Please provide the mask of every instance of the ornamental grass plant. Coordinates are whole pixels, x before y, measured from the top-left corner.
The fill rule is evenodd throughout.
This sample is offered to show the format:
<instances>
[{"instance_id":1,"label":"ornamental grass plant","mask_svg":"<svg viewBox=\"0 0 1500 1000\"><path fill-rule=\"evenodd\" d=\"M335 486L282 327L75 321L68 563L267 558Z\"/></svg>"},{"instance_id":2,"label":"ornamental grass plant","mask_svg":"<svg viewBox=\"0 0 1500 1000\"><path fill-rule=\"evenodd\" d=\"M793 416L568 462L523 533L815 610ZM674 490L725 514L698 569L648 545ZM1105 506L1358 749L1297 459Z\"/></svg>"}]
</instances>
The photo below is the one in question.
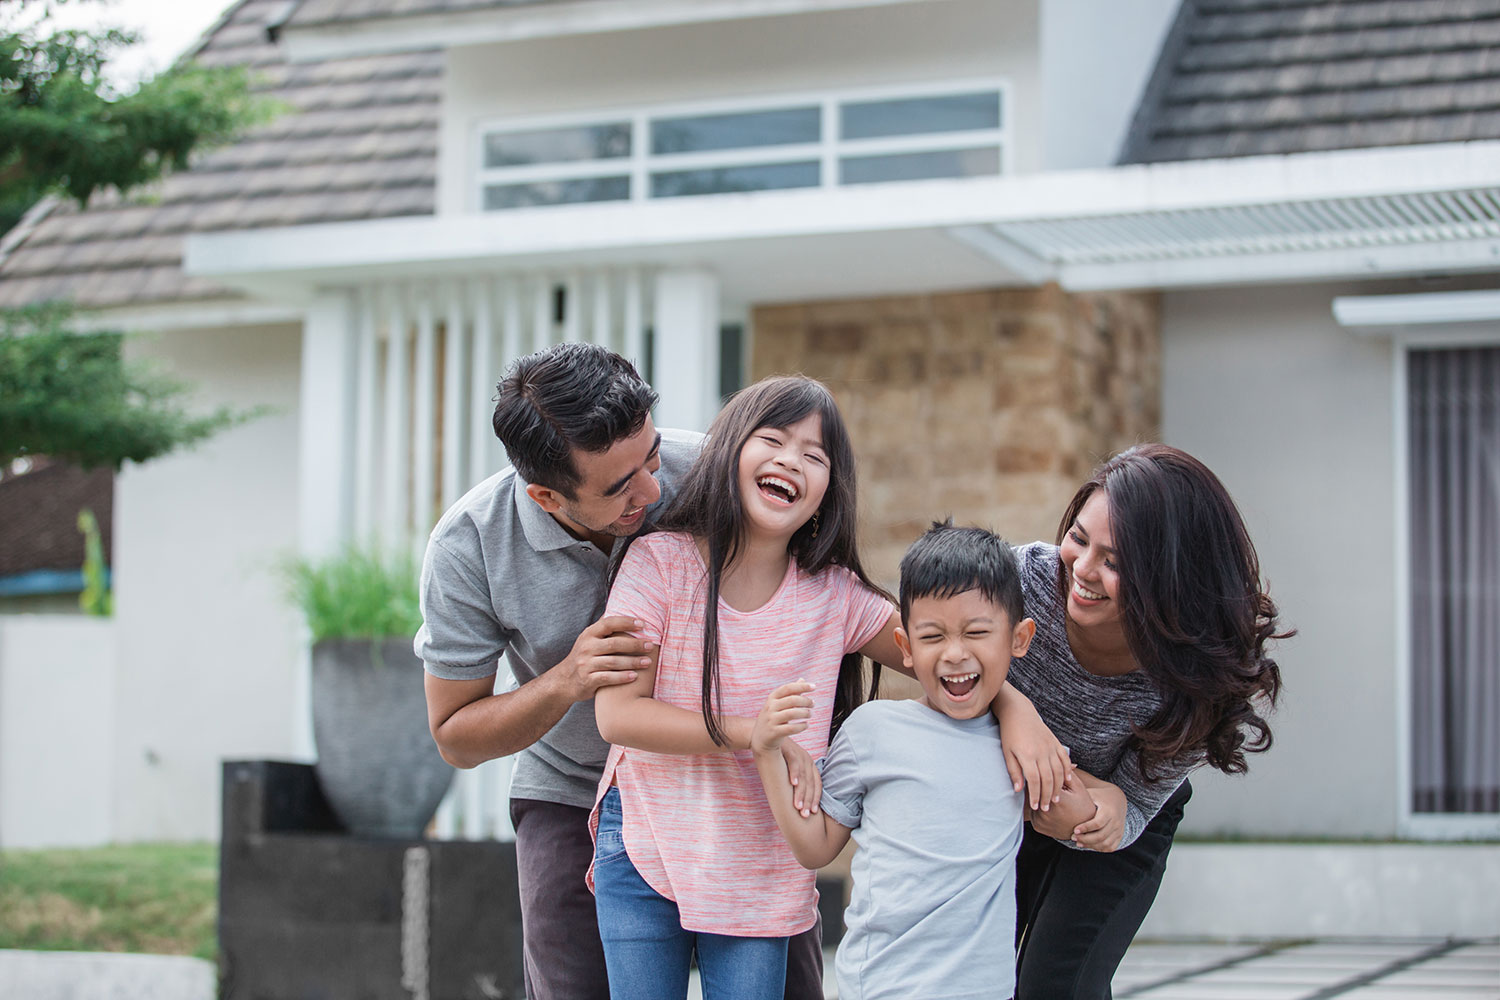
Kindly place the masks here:
<instances>
[{"instance_id":1,"label":"ornamental grass plant","mask_svg":"<svg viewBox=\"0 0 1500 1000\"><path fill-rule=\"evenodd\" d=\"M422 622L418 599L418 568L411 556L391 555L372 548L350 547L323 559L293 559L286 568L288 596L305 618L314 644L329 639L379 639L413 636Z\"/></svg>"}]
</instances>

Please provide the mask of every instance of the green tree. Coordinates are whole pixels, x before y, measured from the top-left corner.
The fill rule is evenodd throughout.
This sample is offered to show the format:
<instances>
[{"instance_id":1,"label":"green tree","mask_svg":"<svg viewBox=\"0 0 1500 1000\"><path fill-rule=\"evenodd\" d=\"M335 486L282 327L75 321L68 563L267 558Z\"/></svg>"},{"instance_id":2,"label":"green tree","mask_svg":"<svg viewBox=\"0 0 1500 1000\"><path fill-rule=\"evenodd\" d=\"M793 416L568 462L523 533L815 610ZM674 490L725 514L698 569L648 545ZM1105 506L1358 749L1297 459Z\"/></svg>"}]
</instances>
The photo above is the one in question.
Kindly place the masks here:
<instances>
[{"instance_id":1,"label":"green tree","mask_svg":"<svg viewBox=\"0 0 1500 1000\"><path fill-rule=\"evenodd\" d=\"M115 94L101 72L112 56L138 39L131 33L114 29L99 31L51 30L48 15L65 0L0 0L0 234L11 228L24 212L44 195L63 192L83 205L96 190L113 187L123 192L147 184L186 164L195 151L226 141L244 127L272 113L269 105L252 97L246 72L240 68L212 68L183 64L152 78L129 94Z\"/></svg>"},{"instance_id":2,"label":"green tree","mask_svg":"<svg viewBox=\"0 0 1500 1000\"><path fill-rule=\"evenodd\" d=\"M55 304L0 312L0 466L27 455L46 455L71 461L87 468L108 465L117 469L127 460L140 463L203 440L221 429L263 413L264 409L237 412L223 407L207 414L193 415L185 408L189 387L143 362L126 362L121 353L123 334L116 332L74 333L71 328L71 309L64 305Z\"/></svg>"}]
</instances>

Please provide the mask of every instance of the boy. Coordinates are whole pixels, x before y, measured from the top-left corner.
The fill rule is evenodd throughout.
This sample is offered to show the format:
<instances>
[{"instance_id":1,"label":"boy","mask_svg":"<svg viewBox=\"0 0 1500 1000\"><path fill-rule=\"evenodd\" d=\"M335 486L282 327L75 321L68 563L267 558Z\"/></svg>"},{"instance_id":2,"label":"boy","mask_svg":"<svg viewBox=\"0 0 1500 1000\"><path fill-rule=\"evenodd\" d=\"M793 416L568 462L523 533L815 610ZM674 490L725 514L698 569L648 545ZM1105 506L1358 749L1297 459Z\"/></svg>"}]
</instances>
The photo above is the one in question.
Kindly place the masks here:
<instances>
[{"instance_id":1,"label":"boy","mask_svg":"<svg viewBox=\"0 0 1500 1000\"><path fill-rule=\"evenodd\" d=\"M852 866L854 889L836 962L840 996L852 1000L880 997L979 998L1010 997L1014 989L1015 859L1022 835L1023 801L1007 775L991 704L1004 681L1012 658L1026 654L1036 625L1024 616L1016 556L1005 542L987 530L936 525L910 547L900 566L901 627L894 633L906 667L914 672L925 696L917 701L874 701L858 708L839 730L823 763L822 811L805 816L796 810L779 743L805 728L812 685L799 681L774 690L754 727L751 746L772 811L798 862L811 869L830 863L853 834L860 847Z\"/></svg>"}]
</instances>

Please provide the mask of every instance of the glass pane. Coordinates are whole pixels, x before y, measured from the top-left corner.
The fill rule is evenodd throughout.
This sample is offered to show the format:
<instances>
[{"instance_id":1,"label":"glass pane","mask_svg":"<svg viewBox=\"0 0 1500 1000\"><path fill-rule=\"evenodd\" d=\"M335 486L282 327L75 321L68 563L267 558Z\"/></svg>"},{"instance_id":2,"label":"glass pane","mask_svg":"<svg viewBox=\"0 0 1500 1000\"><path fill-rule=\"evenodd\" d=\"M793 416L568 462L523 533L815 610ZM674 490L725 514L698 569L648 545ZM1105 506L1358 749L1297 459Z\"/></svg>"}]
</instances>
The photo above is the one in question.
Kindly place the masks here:
<instances>
[{"instance_id":1,"label":"glass pane","mask_svg":"<svg viewBox=\"0 0 1500 1000\"><path fill-rule=\"evenodd\" d=\"M486 134L484 141L484 167L489 168L556 162L568 162L625 157L631 155L631 124L626 122L520 132L498 132Z\"/></svg>"},{"instance_id":2,"label":"glass pane","mask_svg":"<svg viewBox=\"0 0 1500 1000\"><path fill-rule=\"evenodd\" d=\"M814 187L820 184L820 164L816 161L666 172L653 174L651 178L651 197L655 198L778 189Z\"/></svg>"},{"instance_id":3,"label":"glass pane","mask_svg":"<svg viewBox=\"0 0 1500 1000\"><path fill-rule=\"evenodd\" d=\"M573 203L626 200L630 197L630 177L618 176L535 182L521 184L485 186L483 205L485 211Z\"/></svg>"},{"instance_id":4,"label":"glass pane","mask_svg":"<svg viewBox=\"0 0 1500 1000\"><path fill-rule=\"evenodd\" d=\"M995 175L1000 172L999 151L995 146L975 149L931 151L915 153L843 158L840 164L840 184L855 184L940 178L950 178Z\"/></svg>"},{"instance_id":5,"label":"glass pane","mask_svg":"<svg viewBox=\"0 0 1500 1000\"><path fill-rule=\"evenodd\" d=\"M651 151L654 155L819 142L821 134L819 107L808 107L726 114L655 119L651 123Z\"/></svg>"},{"instance_id":6,"label":"glass pane","mask_svg":"<svg viewBox=\"0 0 1500 1000\"><path fill-rule=\"evenodd\" d=\"M998 128L1000 124L999 92L989 92L849 103L841 106L840 136L845 140Z\"/></svg>"}]
</instances>

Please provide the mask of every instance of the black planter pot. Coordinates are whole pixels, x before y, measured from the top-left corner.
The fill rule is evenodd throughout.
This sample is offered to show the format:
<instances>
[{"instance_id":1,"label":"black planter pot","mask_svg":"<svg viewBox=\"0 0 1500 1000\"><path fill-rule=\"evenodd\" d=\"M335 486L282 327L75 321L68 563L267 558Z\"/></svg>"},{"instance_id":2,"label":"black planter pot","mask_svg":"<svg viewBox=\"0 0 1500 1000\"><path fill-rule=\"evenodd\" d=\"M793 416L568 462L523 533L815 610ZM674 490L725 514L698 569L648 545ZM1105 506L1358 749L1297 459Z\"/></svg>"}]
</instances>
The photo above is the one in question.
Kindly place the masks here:
<instances>
[{"instance_id":1,"label":"black planter pot","mask_svg":"<svg viewBox=\"0 0 1500 1000\"><path fill-rule=\"evenodd\" d=\"M380 640L347 639L323 640L312 648L312 701L317 775L326 797L350 833L364 836L410 838L420 837L450 785L455 771L440 757L427 725L422 665L405 637Z\"/></svg>"}]
</instances>

